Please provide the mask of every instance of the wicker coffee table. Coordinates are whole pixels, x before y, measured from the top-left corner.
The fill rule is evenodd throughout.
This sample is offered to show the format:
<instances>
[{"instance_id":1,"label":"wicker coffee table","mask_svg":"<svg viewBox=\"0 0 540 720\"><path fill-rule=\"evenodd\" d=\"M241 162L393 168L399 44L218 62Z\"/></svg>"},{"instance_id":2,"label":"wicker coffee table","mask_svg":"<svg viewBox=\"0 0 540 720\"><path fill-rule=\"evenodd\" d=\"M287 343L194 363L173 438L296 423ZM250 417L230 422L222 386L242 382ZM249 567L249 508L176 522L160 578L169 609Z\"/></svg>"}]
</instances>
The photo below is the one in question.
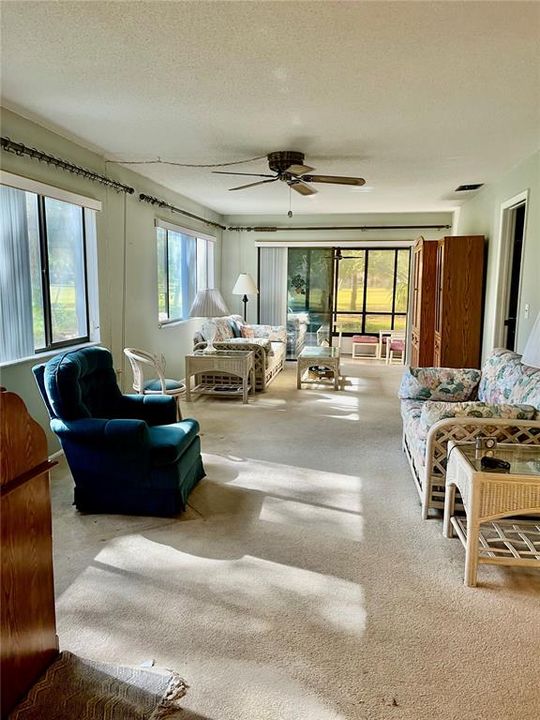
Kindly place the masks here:
<instances>
[{"instance_id":1,"label":"wicker coffee table","mask_svg":"<svg viewBox=\"0 0 540 720\"><path fill-rule=\"evenodd\" d=\"M499 444L493 452L494 457L510 462L510 472L497 472L482 470L480 458L473 443L461 445L449 442L444 513L444 535L451 538L454 529L465 548L465 585L475 587L477 582L478 563L540 567L540 519L522 519L515 516L540 514L540 445ZM460 491L466 516L453 516L456 488Z\"/></svg>"},{"instance_id":2,"label":"wicker coffee table","mask_svg":"<svg viewBox=\"0 0 540 720\"><path fill-rule=\"evenodd\" d=\"M339 390L340 374L340 348L333 347L306 346L298 356L297 361L297 388L300 389L302 384L332 384L335 390ZM323 377L316 379L304 379L305 372L311 367L321 367L329 370L333 377L329 380Z\"/></svg>"},{"instance_id":3,"label":"wicker coffee table","mask_svg":"<svg viewBox=\"0 0 540 720\"><path fill-rule=\"evenodd\" d=\"M211 395L223 397L242 397L244 405L248 403L248 392L255 393L255 378L254 351L246 351L218 350L211 352L198 350L186 357L185 361L186 369L186 401L190 402L192 393L200 395ZM191 387L191 377L195 377L195 387Z\"/></svg>"}]
</instances>

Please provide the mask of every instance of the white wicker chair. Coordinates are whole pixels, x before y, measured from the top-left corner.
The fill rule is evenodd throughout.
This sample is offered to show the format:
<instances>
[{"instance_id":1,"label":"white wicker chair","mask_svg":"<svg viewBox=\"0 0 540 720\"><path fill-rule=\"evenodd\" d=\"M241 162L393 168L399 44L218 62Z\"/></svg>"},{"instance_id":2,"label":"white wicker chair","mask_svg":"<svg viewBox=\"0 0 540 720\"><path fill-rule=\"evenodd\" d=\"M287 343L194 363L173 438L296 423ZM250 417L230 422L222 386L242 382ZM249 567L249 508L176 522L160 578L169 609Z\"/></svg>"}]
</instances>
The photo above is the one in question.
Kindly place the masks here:
<instances>
[{"instance_id":1,"label":"white wicker chair","mask_svg":"<svg viewBox=\"0 0 540 720\"><path fill-rule=\"evenodd\" d=\"M180 404L180 396L184 394L185 390L185 386L181 381L165 378L166 361L163 355L158 355L142 350L134 348L125 348L124 352L129 360L133 374L133 389L140 394L162 394L174 397L177 409L177 421L182 419ZM144 366L151 367L157 377L150 380L144 380Z\"/></svg>"}]
</instances>

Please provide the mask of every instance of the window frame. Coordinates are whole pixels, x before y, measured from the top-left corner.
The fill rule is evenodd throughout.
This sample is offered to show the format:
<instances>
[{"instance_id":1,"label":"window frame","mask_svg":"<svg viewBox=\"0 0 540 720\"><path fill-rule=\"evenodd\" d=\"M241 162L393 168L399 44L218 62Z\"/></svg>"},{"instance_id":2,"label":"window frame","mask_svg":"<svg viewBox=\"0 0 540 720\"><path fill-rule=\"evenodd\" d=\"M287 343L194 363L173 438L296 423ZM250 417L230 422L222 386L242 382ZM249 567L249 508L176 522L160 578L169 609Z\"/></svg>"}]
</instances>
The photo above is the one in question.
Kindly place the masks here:
<instances>
[{"instance_id":1,"label":"window frame","mask_svg":"<svg viewBox=\"0 0 540 720\"><path fill-rule=\"evenodd\" d=\"M165 276L165 306L167 315L167 319L160 319L159 296L159 282L157 288L157 306L158 327L164 327L189 321L189 316L170 318L170 299L169 295L170 289L169 264L169 231L195 239L195 259L194 266L191 270L195 276L195 295L199 290L198 273L198 241L203 239L206 243L205 264L206 288L209 288L210 279L210 260L212 264L211 273L213 280L215 276L215 237L156 218L154 223L156 234L156 254L157 258L156 271L156 277L159 278L159 262L163 260ZM163 259L157 248L158 241L158 233L161 228L165 233ZM207 251L210 245L213 249L211 254Z\"/></svg>"},{"instance_id":2,"label":"window frame","mask_svg":"<svg viewBox=\"0 0 540 720\"><path fill-rule=\"evenodd\" d=\"M47 229L46 206L46 195L37 194L38 224L40 255L40 266L44 323L45 345L35 349L35 354L82 344L90 341L90 315L88 281L87 234L86 230L87 220L84 206L75 205L81 210L82 250L81 255L83 262L85 316L86 320L86 334L63 341L53 342L53 334L51 292L49 258L49 247ZM61 202L69 202L63 200Z\"/></svg>"},{"instance_id":3,"label":"window frame","mask_svg":"<svg viewBox=\"0 0 540 720\"><path fill-rule=\"evenodd\" d=\"M97 298L97 247L95 214L102 210L102 202L97 200L0 169L0 187L11 188L36 197L37 231L37 246L39 254L39 267L41 296L41 307L43 314L43 332L46 343L37 345L35 335L33 353L24 357L14 357L0 361L0 367L12 365L41 356L51 356L59 349L85 346L92 343L99 343L99 312ZM47 198L77 207L81 212L81 257L83 262L84 300L86 334L56 342L52 341L53 335L52 311L47 228L45 206ZM29 310L33 325L34 318L32 306ZM91 287L90 283L95 283L95 287Z\"/></svg>"},{"instance_id":4,"label":"window frame","mask_svg":"<svg viewBox=\"0 0 540 720\"><path fill-rule=\"evenodd\" d=\"M336 337L339 333L338 327L340 323L337 320L339 316L355 316L359 318L361 323L360 330L341 332L342 337L351 337L357 334L378 336L379 332L366 332L366 317L371 316L377 316L390 317L391 331L394 331L396 318L404 317L407 325L409 309L409 291L407 295L407 303L404 311L396 311L396 299L399 251L406 252L408 256L408 281L410 290L410 277L411 249L399 246L391 246L386 248L376 247L347 247L347 250L356 250L365 252L364 275L362 294L362 309L351 311L337 310L337 287L339 280L339 262L336 261L337 267L335 275L335 293L332 312L332 335ZM369 255L370 251L394 252L393 273L392 306L391 311L368 311L367 306L369 264Z\"/></svg>"}]
</instances>

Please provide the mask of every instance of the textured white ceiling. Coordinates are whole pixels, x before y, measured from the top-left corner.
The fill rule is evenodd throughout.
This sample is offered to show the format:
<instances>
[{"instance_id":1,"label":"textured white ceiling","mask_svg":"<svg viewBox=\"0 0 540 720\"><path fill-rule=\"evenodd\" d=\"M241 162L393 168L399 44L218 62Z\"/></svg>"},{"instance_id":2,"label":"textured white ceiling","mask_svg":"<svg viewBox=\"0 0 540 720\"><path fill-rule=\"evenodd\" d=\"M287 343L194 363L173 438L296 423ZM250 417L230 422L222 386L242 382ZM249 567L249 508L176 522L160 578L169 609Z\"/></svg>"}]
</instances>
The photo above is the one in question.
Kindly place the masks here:
<instances>
[{"instance_id":1,"label":"textured white ceiling","mask_svg":"<svg viewBox=\"0 0 540 720\"><path fill-rule=\"evenodd\" d=\"M161 158L189 162L224 162L287 149L300 150L319 173L361 175L367 179L368 191L323 185L315 198L292 197L295 212L311 213L444 210L460 204L453 192L457 184L492 180L539 148L540 108L539 74L540 3L534 2L199 2L4 2L2 9L3 96L6 105L104 152L109 157L137 159ZM134 165L139 172L222 213L274 213L288 210L288 188L282 182L231 193L236 178L212 175L209 170ZM241 171L266 172L265 160L237 167Z\"/></svg>"}]
</instances>

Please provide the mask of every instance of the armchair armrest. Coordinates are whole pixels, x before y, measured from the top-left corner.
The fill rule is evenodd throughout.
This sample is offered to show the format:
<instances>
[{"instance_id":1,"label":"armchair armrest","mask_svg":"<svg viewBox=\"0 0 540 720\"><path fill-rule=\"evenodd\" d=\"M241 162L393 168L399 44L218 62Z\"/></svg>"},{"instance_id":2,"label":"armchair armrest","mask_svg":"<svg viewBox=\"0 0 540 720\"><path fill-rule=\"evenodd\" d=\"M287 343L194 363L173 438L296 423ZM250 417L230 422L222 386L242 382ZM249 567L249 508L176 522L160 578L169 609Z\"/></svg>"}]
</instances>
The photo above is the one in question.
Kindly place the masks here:
<instances>
[{"instance_id":1,"label":"armchair armrest","mask_svg":"<svg viewBox=\"0 0 540 720\"><path fill-rule=\"evenodd\" d=\"M143 420L150 426L171 424L176 422L176 403L173 397L162 395L127 394L122 396L121 400L115 413L118 418L136 419Z\"/></svg>"},{"instance_id":2,"label":"armchair armrest","mask_svg":"<svg viewBox=\"0 0 540 720\"><path fill-rule=\"evenodd\" d=\"M474 369L452 368L440 368L436 367L418 368L409 367L404 372L398 394L399 399L424 400L455 402L461 402L475 399L477 389L481 376L480 370Z\"/></svg>"},{"instance_id":3,"label":"armchair armrest","mask_svg":"<svg viewBox=\"0 0 540 720\"><path fill-rule=\"evenodd\" d=\"M135 448L139 453L141 447L149 441L148 425L143 420L133 419L117 419L87 418L76 420L66 421L55 418L50 422L51 428L60 439L72 440L84 444L92 444L96 443L103 444L107 447L124 448Z\"/></svg>"}]
</instances>

